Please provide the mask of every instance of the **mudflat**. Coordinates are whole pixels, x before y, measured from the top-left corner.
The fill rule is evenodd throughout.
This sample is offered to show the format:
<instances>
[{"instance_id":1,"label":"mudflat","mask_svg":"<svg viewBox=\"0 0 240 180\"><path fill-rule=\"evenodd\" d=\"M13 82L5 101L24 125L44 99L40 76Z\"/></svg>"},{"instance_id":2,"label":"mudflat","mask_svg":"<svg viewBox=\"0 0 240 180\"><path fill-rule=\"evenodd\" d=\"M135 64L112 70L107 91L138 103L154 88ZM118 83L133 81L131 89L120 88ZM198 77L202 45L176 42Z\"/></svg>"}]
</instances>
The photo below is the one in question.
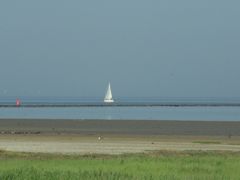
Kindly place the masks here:
<instances>
[{"instance_id":1,"label":"mudflat","mask_svg":"<svg viewBox=\"0 0 240 180\"><path fill-rule=\"evenodd\" d=\"M109 134L132 135L172 135L209 136L240 136L240 121L238 122L233 121L231 122L223 121L225 122L217 121L175 121L153 120L61 120L39 119L0 119L0 131L2 134L6 134L10 133L15 134L29 133L48 134L83 134L87 135L92 134Z\"/></svg>"},{"instance_id":2,"label":"mudflat","mask_svg":"<svg viewBox=\"0 0 240 180\"><path fill-rule=\"evenodd\" d=\"M195 121L165 121L139 120L58 120L36 119L0 119L0 150L24 152L70 153L85 154L93 153L104 154L114 154L131 153L151 151L166 150L180 151L189 150L209 150L232 151L240 151L240 122Z\"/></svg>"}]
</instances>

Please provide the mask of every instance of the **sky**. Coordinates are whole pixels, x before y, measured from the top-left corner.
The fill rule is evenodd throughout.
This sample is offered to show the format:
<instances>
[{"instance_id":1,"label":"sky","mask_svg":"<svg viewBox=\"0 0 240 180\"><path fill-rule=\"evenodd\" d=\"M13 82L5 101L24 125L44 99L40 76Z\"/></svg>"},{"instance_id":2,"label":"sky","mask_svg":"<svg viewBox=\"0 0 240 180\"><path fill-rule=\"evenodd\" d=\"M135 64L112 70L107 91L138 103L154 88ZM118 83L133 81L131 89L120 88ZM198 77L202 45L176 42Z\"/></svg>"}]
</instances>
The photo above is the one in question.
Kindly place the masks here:
<instances>
[{"instance_id":1,"label":"sky","mask_svg":"<svg viewBox=\"0 0 240 180\"><path fill-rule=\"evenodd\" d=\"M13 96L22 96L97 97L104 96L108 83L111 82L114 97L240 97L240 25L239 21L240 13L240 1L234 0L154 0L123 0L119 1L111 0L43 0L39 1L27 0L2 0L0 4L0 97Z\"/></svg>"}]
</instances>

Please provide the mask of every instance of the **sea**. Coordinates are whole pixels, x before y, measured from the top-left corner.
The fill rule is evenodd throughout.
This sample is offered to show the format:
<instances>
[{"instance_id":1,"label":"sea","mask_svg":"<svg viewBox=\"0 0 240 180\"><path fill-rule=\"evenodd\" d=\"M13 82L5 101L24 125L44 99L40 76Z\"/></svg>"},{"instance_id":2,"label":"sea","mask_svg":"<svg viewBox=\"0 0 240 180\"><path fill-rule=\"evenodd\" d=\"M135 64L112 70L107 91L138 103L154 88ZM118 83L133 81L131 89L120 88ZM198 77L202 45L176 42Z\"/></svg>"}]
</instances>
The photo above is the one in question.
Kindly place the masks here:
<instances>
[{"instance_id":1,"label":"sea","mask_svg":"<svg viewBox=\"0 0 240 180\"><path fill-rule=\"evenodd\" d=\"M240 121L240 98L164 98L150 97L146 98L139 97L115 98L115 102L111 104L107 104L103 103L103 99L96 97L92 98L72 97L23 97L19 98L21 102L20 107L15 105L16 101L16 97L0 97L0 119L56 119L54 120L63 119L86 120L143 120L176 120L183 121L187 120L196 121Z\"/></svg>"}]
</instances>

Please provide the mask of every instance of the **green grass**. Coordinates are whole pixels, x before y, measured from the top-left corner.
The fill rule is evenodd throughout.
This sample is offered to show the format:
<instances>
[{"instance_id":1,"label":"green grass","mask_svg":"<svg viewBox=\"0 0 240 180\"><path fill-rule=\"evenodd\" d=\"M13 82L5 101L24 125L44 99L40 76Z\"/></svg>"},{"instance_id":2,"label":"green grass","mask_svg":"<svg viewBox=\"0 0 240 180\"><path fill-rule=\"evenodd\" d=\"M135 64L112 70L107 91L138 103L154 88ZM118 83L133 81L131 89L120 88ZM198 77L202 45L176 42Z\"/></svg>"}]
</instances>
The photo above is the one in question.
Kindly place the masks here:
<instances>
[{"instance_id":1,"label":"green grass","mask_svg":"<svg viewBox=\"0 0 240 180\"><path fill-rule=\"evenodd\" d=\"M32 180L37 179L48 180L69 179L137 179L158 179L175 180L182 179L186 180L199 179L219 180L228 179L239 179L240 175L240 153L222 152L180 152L182 153L164 151L158 152L153 152L146 154L107 155L87 155L83 156L73 155L59 155L45 154L23 153L17 153L1 151L0 154L0 179L9 179Z\"/></svg>"}]
</instances>

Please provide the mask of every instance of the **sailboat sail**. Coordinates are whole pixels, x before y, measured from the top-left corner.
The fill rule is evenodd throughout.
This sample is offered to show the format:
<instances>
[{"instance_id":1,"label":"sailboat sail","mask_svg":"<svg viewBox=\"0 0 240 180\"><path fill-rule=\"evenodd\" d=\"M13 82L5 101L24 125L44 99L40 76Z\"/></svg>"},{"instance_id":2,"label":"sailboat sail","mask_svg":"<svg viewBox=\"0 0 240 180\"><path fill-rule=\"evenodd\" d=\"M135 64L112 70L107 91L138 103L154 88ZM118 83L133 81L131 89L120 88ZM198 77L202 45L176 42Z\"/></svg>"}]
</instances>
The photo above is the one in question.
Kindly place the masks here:
<instances>
[{"instance_id":1,"label":"sailboat sail","mask_svg":"<svg viewBox=\"0 0 240 180\"><path fill-rule=\"evenodd\" d=\"M108 87L104 100L104 102L114 102L112 95L110 82L108 86Z\"/></svg>"}]
</instances>

